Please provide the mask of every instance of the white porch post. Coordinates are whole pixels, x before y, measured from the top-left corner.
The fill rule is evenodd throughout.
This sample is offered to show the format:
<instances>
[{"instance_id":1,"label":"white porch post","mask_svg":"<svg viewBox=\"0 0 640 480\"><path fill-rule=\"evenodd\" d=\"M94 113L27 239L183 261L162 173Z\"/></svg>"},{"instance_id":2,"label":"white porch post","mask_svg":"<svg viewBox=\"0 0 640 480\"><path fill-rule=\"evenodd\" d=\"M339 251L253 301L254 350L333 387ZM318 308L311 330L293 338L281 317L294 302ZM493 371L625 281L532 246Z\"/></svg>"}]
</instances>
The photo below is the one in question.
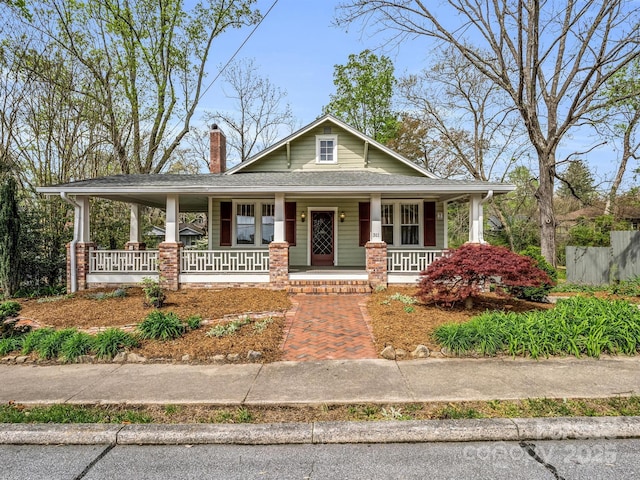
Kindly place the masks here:
<instances>
[{"instance_id":1,"label":"white porch post","mask_svg":"<svg viewBox=\"0 0 640 480\"><path fill-rule=\"evenodd\" d=\"M208 202L207 225L208 247L208 251L213 249L213 198L208 196Z\"/></svg>"},{"instance_id":2,"label":"white porch post","mask_svg":"<svg viewBox=\"0 0 640 480\"><path fill-rule=\"evenodd\" d=\"M449 202L446 201L442 202L443 214L443 247L444 249L448 249L448 203Z\"/></svg>"},{"instance_id":3,"label":"white porch post","mask_svg":"<svg viewBox=\"0 0 640 480\"><path fill-rule=\"evenodd\" d=\"M130 204L130 232L129 241L126 243L125 248L126 250L135 251L146 250L146 244L141 242L140 219L140 209L138 204Z\"/></svg>"},{"instance_id":4,"label":"white porch post","mask_svg":"<svg viewBox=\"0 0 640 480\"><path fill-rule=\"evenodd\" d=\"M129 241L133 243L139 243L141 238L140 231L139 204L130 204L130 236Z\"/></svg>"},{"instance_id":5,"label":"white porch post","mask_svg":"<svg viewBox=\"0 0 640 480\"><path fill-rule=\"evenodd\" d=\"M65 194L62 198L74 206L74 239L67 246L67 291L70 293L80 290L84 290L88 288L87 276L90 270L90 252L95 246L90 240L90 231L89 220L90 216L89 197L85 196L78 196L73 200L68 200Z\"/></svg>"},{"instance_id":6,"label":"white porch post","mask_svg":"<svg viewBox=\"0 0 640 480\"><path fill-rule=\"evenodd\" d=\"M285 195L282 193L275 193L275 207L274 230L274 241L279 243L285 241Z\"/></svg>"},{"instance_id":7,"label":"white porch post","mask_svg":"<svg viewBox=\"0 0 640 480\"><path fill-rule=\"evenodd\" d=\"M381 194L372 194L371 197L370 208L371 226L370 237L370 241L377 243L382 242L382 235L381 212Z\"/></svg>"},{"instance_id":8,"label":"white porch post","mask_svg":"<svg viewBox=\"0 0 640 480\"><path fill-rule=\"evenodd\" d=\"M79 206L80 207L75 209L75 220L78 227L78 243L90 243L90 224L89 220L90 216L89 197L83 196L76 197L76 201Z\"/></svg>"},{"instance_id":9,"label":"white porch post","mask_svg":"<svg viewBox=\"0 0 640 480\"><path fill-rule=\"evenodd\" d=\"M179 239L179 195L168 195L166 201L165 241L167 243L177 243Z\"/></svg>"},{"instance_id":10,"label":"white porch post","mask_svg":"<svg viewBox=\"0 0 640 480\"><path fill-rule=\"evenodd\" d=\"M483 213L482 196L479 194L474 194L470 196L469 203L469 243L484 243L483 232Z\"/></svg>"}]
</instances>

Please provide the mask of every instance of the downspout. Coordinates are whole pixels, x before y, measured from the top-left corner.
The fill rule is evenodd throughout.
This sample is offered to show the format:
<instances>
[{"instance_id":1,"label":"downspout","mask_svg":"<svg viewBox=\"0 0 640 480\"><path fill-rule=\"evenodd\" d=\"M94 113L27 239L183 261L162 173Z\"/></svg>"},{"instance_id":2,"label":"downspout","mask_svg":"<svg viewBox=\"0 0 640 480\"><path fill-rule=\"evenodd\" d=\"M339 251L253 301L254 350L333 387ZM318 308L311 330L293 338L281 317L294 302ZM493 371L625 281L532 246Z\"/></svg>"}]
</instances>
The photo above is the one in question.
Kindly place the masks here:
<instances>
[{"instance_id":1,"label":"downspout","mask_svg":"<svg viewBox=\"0 0 640 480\"><path fill-rule=\"evenodd\" d=\"M67 196L66 192L61 192L60 195L64 201L74 207L74 236L70 244L70 253L71 293L75 293L77 290L77 269L76 246L80 233L80 223L79 215L80 205L72 199Z\"/></svg>"},{"instance_id":2,"label":"downspout","mask_svg":"<svg viewBox=\"0 0 640 480\"><path fill-rule=\"evenodd\" d=\"M493 190L489 190L486 197L485 197L481 200L480 205L482 205L488 201L489 201L492 199L493 195Z\"/></svg>"}]
</instances>

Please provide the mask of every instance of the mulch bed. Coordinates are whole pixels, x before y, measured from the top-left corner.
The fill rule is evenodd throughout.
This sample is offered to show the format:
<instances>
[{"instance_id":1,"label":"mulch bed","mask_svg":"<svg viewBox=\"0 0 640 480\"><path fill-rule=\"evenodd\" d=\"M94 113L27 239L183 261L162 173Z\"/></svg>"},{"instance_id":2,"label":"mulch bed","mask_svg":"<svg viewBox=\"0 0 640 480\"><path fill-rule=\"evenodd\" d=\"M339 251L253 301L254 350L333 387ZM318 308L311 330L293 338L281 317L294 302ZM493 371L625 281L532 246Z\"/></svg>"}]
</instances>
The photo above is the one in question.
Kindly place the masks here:
<instances>
[{"instance_id":1,"label":"mulch bed","mask_svg":"<svg viewBox=\"0 0 640 480\"><path fill-rule=\"evenodd\" d=\"M167 301L160 311L176 313L183 320L193 315L200 315L207 324L173 341L143 341L141 347L130 350L149 359L181 360L184 355L189 355L191 361L211 361L211 357L217 355L240 354L240 361L245 361L249 350L261 352L260 362L275 362L281 357L280 344L283 336L284 314L291 305L286 292L252 288L240 289L188 289L175 292L167 292ZM30 320L41 326L87 329L94 327L120 327L138 323L154 309L144 305L144 296L140 288L128 288L126 297L100 299L91 298L99 291L95 290L74 295L73 298L62 298L54 301L40 302L34 299L22 301L21 318ZM226 321L252 313L272 312L273 322L259 335L249 323L233 335L218 338L205 335L216 320ZM113 292L112 288L103 292Z\"/></svg>"},{"instance_id":2,"label":"mulch bed","mask_svg":"<svg viewBox=\"0 0 640 480\"><path fill-rule=\"evenodd\" d=\"M372 327L377 351L379 352L386 346L391 345L396 349L402 349L408 352L413 351L419 343L426 346L432 351L439 351L440 347L432 338L433 331L439 326L446 323L461 323L488 310L499 310L521 312L535 309L552 308L550 304L542 304L514 299L507 299L491 294L486 295L475 301L472 309L468 310L463 306L445 307L439 307L432 305L425 305L419 302L413 305L413 312L407 312L403 303L397 300L390 300L391 296L396 293L412 296L416 293L417 289L413 287L390 287L385 291L373 293L367 305L368 310L372 320Z\"/></svg>"},{"instance_id":3,"label":"mulch bed","mask_svg":"<svg viewBox=\"0 0 640 480\"><path fill-rule=\"evenodd\" d=\"M174 341L144 341L140 347L131 351L152 360L179 361L187 354L191 361L209 362L216 355L240 354L240 362L245 362L247 354L251 349L262 353L261 363L280 360L284 325L284 312L292 306L286 292L251 288L241 289L187 289L176 292L167 292L167 300L162 312L175 312L182 320L194 314L212 322L229 315L243 316L251 312L274 312L273 321L260 335L248 324L233 335L219 338L206 336L210 323ZM465 321L487 310L527 311L532 309L549 308L553 306L487 295L476 302L473 309L467 310L463 307L444 308L417 303L407 310L402 302L389 299L393 294L414 295L417 289L406 287L391 287L384 291L373 293L367 304L376 348L379 353L387 345L410 352L419 344L426 345L431 351L439 351L440 347L432 339L433 330L444 323ZM95 327L123 326L139 323L153 309L144 305L144 296L140 288L128 288L126 297L101 299L90 298L98 291L80 293L71 298L61 298L55 301L39 302L34 299L21 301L22 306L21 317L34 321L39 325L60 328L73 327L84 329Z\"/></svg>"}]
</instances>

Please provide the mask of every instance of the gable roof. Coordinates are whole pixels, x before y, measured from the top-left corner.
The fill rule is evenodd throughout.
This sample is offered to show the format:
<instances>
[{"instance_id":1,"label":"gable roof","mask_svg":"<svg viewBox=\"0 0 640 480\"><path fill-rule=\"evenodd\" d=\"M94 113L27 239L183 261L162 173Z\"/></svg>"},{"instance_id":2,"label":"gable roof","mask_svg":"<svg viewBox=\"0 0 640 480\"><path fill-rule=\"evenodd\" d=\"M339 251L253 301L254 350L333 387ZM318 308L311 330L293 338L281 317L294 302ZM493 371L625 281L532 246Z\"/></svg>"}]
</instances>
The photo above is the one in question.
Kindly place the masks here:
<instances>
[{"instance_id":1,"label":"gable roof","mask_svg":"<svg viewBox=\"0 0 640 480\"><path fill-rule=\"evenodd\" d=\"M255 163L294 140L302 136L325 122L330 122L362 140L363 141L382 151L394 159L410 167L428 178L437 179L439 177L396 152L359 131L334 116L329 114L325 114L306 126L255 155L225 172L224 175L231 175L239 172L251 164Z\"/></svg>"}]
</instances>

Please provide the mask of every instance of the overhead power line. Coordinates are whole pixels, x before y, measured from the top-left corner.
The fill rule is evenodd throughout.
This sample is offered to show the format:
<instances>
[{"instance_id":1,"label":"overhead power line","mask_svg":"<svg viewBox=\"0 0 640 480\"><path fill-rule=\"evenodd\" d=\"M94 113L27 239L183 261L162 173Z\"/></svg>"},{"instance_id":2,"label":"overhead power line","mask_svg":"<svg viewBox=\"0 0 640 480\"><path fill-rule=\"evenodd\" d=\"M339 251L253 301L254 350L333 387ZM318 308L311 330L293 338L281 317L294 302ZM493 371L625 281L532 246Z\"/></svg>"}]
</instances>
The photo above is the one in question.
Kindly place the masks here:
<instances>
[{"instance_id":1,"label":"overhead power line","mask_svg":"<svg viewBox=\"0 0 640 480\"><path fill-rule=\"evenodd\" d=\"M232 62L241 50L253 35L275 6L279 0L275 0L271 6L260 20L254 27L252 30L222 68L219 71L214 78L209 84L202 92L198 100L199 102L204 95Z\"/></svg>"}]
</instances>

